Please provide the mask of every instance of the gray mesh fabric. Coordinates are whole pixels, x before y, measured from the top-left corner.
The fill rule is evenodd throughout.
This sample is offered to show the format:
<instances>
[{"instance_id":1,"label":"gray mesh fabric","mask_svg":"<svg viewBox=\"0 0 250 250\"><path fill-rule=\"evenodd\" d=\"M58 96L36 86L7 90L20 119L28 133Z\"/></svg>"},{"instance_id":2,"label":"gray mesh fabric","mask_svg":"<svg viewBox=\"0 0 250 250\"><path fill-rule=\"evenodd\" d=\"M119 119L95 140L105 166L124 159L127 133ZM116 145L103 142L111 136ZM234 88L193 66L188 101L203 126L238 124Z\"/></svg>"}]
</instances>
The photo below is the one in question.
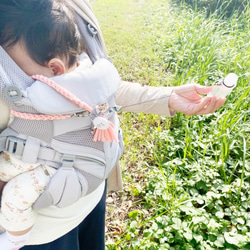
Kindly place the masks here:
<instances>
[{"instance_id":1,"label":"gray mesh fabric","mask_svg":"<svg viewBox=\"0 0 250 250\"><path fill-rule=\"evenodd\" d=\"M81 172L82 175L85 176L85 177L88 182L88 189L87 194L88 194L95 190L97 186L99 186L102 182L103 180L96 177L83 171L79 170L77 171Z\"/></svg>"},{"instance_id":2,"label":"gray mesh fabric","mask_svg":"<svg viewBox=\"0 0 250 250\"><path fill-rule=\"evenodd\" d=\"M10 123L10 128L19 133L20 134L27 135L40 139L45 142L48 143L50 143L53 137L53 122L51 121L44 121L26 120L18 118L15 118L11 124Z\"/></svg>"},{"instance_id":3,"label":"gray mesh fabric","mask_svg":"<svg viewBox=\"0 0 250 250\"><path fill-rule=\"evenodd\" d=\"M82 130L70 132L59 136L55 137L55 139L60 141L69 143L70 144L83 145L83 142L85 146L94 148L98 150L103 151L103 143L101 142L93 142L93 132L89 129L87 130Z\"/></svg>"}]
</instances>

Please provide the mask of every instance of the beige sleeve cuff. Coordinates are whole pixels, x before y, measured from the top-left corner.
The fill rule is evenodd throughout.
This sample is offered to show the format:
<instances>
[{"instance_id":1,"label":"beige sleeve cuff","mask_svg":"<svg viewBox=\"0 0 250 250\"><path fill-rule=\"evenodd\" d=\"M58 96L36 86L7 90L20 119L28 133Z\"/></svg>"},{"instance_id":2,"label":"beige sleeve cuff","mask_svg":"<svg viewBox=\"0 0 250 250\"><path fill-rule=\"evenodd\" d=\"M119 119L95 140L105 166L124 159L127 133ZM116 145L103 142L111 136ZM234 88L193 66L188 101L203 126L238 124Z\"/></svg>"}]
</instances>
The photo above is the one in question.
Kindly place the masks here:
<instances>
[{"instance_id":1,"label":"beige sleeve cuff","mask_svg":"<svg viewBox=\"0 0 250 250\"><path fill-rule=\"evenodd\" d=\"M173 88L169 87L160 87L142 86L137 83L126 82L122 82L120 87L116 95L116 101L117 105L122 106L121 111L134 112L141 112L166 116L170 117L175 115L175 111L169 109L168 103L170 94L171 95Z\"/></svg>"}]
</instances>

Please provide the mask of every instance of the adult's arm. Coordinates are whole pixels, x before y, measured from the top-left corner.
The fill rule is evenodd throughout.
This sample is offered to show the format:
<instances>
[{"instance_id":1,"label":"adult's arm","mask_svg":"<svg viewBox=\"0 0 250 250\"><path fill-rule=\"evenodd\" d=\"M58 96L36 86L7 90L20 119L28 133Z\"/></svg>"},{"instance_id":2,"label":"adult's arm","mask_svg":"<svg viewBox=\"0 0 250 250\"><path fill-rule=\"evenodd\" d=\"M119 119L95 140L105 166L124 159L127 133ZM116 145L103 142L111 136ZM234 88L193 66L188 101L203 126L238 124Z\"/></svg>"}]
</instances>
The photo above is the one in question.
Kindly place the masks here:
<instances>
[{"instance_id":1,"label":"adult's arm","mask_svg":"<svg viewBox=\"0 0 250 250\"><path fill-rule=\"evenodd\" d=\"M123 81L116 95L116 104L122 107L121 111L132 112L141 112L161 115L168 116L172 116L175 114L174 110L169 108L169 98L173 90L173 87L159 87L143 86L138 83L133 83Z\"/></svg>"},{"instance_id":2,"label":"adult's arm","mask_svg":"<svg viewBox=\"0 0 250 250\"><path fill-rule=\"evenodd\" d=\"M214 112L223 105L226 99L222 98L210 97L206 96L212 89L214 87L207 87L196 84L188 84L176 87L160 87L142 86L138 83L122 82L116 96L116 103L122 107L121 111L140 112L163 115L166 116L171 116L175 115L175 112L180 112L189 115L196 115L213 113Z\"/></svg>"},{"instance_id":3,"label":"adult's arm","mask_svg":"<svg viewBox=\"0 0 250 250\"><path fill-rule=\"evenodd\" d=\"M124 111L141 112L158 114L166 116L170 116L174 115L176 111L191 115L212 113L213 112L224 104L225 98L218 99L209 97L204 98L199 95L201 94L207 94L212 90L208 90L199 91L201 86L195 85L199 87L194 87L194 85L175 87L172 94L173 89L171 88L157 87L157 88L146 86L148 87L143 87L138 84L123 82L117 94L116 99L117 104L123 107L122 110ZM95 16L91 5L88 0L71 0L69 1L75 12L85 20L95 27L98 32L98 36L102 46L104 54L106 52L104 40L97 20ZM184 93L185 91L193 89L194 93L188 94Z\"/></svg>"}]
</instances>

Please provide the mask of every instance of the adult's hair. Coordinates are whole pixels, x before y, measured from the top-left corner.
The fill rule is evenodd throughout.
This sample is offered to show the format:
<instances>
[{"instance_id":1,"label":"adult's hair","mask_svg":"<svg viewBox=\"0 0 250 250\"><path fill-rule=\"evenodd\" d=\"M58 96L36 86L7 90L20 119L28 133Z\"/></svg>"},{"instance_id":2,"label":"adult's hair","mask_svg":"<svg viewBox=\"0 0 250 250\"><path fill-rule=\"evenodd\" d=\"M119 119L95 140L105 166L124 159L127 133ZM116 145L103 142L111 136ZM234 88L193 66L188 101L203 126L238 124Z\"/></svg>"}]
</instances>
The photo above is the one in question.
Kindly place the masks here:
<instances>
[{"instance_id":1,"label":"adult's hair","mask_svg":"<svg viewBox=\"0 0 250 250\"><path fill-rule=\"evenodd\" d=\"M23 42L26 47L29 54L34 61L43 66L51 59L55 57L66 59L69 67L73 66L77 61L77 55L80 49L80 34L76 25L73 13L68 5L66 0L0 0L0 45L6 48L8 48L14 45L18 42Z\"/></svg>"}]
</instances>

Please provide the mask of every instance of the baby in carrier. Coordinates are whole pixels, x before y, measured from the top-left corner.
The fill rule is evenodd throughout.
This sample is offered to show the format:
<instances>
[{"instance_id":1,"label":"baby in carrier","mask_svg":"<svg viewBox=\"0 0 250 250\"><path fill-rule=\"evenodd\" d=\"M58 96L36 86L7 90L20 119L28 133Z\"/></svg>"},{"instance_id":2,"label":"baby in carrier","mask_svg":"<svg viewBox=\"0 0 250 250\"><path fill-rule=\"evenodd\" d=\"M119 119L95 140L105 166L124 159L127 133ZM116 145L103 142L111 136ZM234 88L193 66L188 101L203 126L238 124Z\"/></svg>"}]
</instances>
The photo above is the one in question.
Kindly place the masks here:
<instances>
[{"instance_id":1,"label":"baby in carrier","mask_svg":"<svg viewBox=\"0 0 250 250\"><path fill-rule=\"evenodd\" d=\"M77 97L77 90L81 91L81 85L73 94L66 89L81 83L86 85L82 91L88 90L88 84L103 81L104 83L110 81L109 77L98 80L98 72L102 75L114 75L115 83L118 87L119 77L109 60L103 59L93 67L86 54L78 55L85 50L72 10L65 1L46 0L42 1L13 1L7 0L1 2L0 7L0 74L2 84L1 97L10 107L11 113L15 118L10 124L10 128L3 132L4 143L6 148L0 154L0 181L7 182L2 193L0 223L7 231L0 235L1 250L20 249L28 241L30 232L35 222L35 212L32 206L37 199L43 192L61 164L66 170L71 169L74 163L79 161L79 165L88 158L84 155L84 146L79 142L80 148L74 148L68 153L68 140L64 146L63 135L75 130L80 132L87 123L89 127L93 126L89 117L95 115L94 125L96 129L91 129L78 135L87 134L88 138L92 136L95 142L88 142L96 145L94 149L88 148L91 154L98 153L97 160L93 161L86 169L75 171L75 175L79 175L80 194L67 204L67 202L63 205L69 205L80 197L89 193L107 177L104 169L104 156L103 141L118 144L117 131L106 115L98 115L107 109L106 103L102 104L95 111L91 106L94 102L92 96L88 97L88 93L84 93L90 106ZM11 83L8 77L11 72L6 71L6 66L15 63L14 68L23 76L18 87L17 82ZM40 144L46 150L56 149L55 155L51 158L47 156L41 157ZM45 114L36 111L41 107L34 109L27 99L27 95L32 99L31 103L36 103L42 106L41 110L46 109ZM25 88L35 86L35 82L39 87L26 92ZM59 139L54 146L51 138L56 135ZM23 99L29 103L25 109L18 109L24 104ZM79 149L81 155L75 160L74 156ZM21 142L23 148L21 155L18 148ZM66 88L62 88L57 82L63 83ZM79 120L84 121L85 125L79 125ZM47 138L51 131L52 129L54 134ZM68 128L74 125L76 120L76 128ZM92 85L92 93L96 91ZM110 96L109 92L103 99ZM113 86L113 92L118 88ZM105 93L105 87L100 89ZM85 138L77 138L74 140L80 140ZM106 128L108 133L103 134ZM73 178L72 185L76 184ZM37 159L32 159L35 154ZM96 132L100 127L99 134ZM67 125L67 120L71 121ZM87 173L85 177L82 173ZM15 79L12 75L10 78Z\"/></svg>"}]
</instances>

